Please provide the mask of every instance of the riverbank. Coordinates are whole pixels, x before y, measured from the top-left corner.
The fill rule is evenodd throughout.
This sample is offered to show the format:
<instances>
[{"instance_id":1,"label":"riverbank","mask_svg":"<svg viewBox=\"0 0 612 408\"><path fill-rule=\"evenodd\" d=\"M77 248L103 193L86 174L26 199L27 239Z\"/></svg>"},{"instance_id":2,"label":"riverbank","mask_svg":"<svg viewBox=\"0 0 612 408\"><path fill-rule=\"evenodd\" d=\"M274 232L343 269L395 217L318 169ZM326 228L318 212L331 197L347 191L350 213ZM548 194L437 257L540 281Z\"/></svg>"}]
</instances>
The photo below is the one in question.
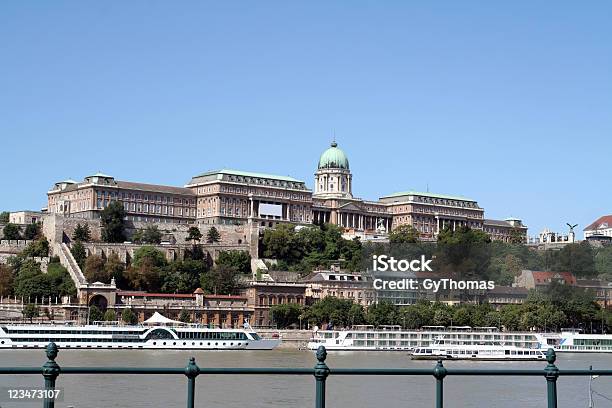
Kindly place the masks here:
<instances>
[{"instance_id":1,"label":"riverbank","mask_svg":"<svg viewBox=\"0 0 612 408\"><path fill-rule=\"evenodd\" d=\"M281 344L276 348L284 349L301 350L306 349L307 344L312 336L312 330L288 330L266 329L258 329L257 332L261 337L270 338L275 335L279 335L281 339Z\"/></svg>"}]
</instances>

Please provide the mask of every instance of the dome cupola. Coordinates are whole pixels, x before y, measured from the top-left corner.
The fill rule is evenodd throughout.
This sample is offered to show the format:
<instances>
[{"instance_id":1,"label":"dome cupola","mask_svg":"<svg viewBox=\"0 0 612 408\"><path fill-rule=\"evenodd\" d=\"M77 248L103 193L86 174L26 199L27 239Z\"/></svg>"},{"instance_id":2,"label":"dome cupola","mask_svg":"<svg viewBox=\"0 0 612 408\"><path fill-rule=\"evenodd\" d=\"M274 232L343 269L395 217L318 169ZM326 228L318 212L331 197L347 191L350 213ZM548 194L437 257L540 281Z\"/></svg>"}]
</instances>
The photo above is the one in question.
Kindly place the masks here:
<instances>
[{"instance_id":1,"label":"dome cupola","mask_svg":"<svg viewBox=\"0 0 612 408\"><path fill-rule=\"evenodd\" d=\"M333 141L328 149L324 151L320 157L318 165L318 169L329 169L333 168L344 169L349 170L349 162L346 155L343 150L340 149L335 141Z\"/></svg>"}]
</instances>

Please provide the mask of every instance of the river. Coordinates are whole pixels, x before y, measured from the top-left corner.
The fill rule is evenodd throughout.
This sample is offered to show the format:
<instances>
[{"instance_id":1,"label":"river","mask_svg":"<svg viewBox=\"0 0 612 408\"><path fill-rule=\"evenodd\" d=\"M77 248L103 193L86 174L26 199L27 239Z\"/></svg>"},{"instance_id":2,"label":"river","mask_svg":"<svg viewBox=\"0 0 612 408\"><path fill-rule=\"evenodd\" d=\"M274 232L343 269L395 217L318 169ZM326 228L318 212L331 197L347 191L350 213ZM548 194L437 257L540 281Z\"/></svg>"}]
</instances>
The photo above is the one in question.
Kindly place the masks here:
<instances>
[{"instance_id":1,"label":"river","mask_svg":"<svg viewBox=\"0 0 612 408\"><path fill-rule=\"evenodd\" d=\"M170 407L184 407L186 403L186 378L182 376L142 375L60 375L56 385L64 391L63 401L57 402L56 407ZM56 361L62 366L143 366L184 367L189 357L194 356L198 365L212 367L313 367L316 361L312 352L291 350L257 351L210 351L90 350L61 350ZM265 407L314 407L314 379L309 376L236 376L232 375L212 376L201 375L197 378L196 407L248 408ZM364 376L332 376L327 380L327 407L396 407L409 408L434 407L434 377ZM546 380L538 377L448 377L445 381L445 407L467 408L472 407L545 407ZM329 352L327 362L330 367L358 368L395 367L433 367L434 361L411 361L406 352ZM588 377L561 377L558 382L559 407L575 408L588 406ZM612 368L612 354L560 354L556 364L560 369ZM0 355L0 366L41 366L45 360L43 350L1 350ZM483 362L454 361L445 363L446 367L493 368L544 368L546 362ZM42 387L43 376L14 376L0 375L0 386L4 392L11 387ZM600 377L593 381L593 390L612 398L612 377ZM40 402L10 402L5 394L0 397L0 407L42 407ZM595 395L595 407L612 407L612 401Z\"/></svg>"}]
</instances>

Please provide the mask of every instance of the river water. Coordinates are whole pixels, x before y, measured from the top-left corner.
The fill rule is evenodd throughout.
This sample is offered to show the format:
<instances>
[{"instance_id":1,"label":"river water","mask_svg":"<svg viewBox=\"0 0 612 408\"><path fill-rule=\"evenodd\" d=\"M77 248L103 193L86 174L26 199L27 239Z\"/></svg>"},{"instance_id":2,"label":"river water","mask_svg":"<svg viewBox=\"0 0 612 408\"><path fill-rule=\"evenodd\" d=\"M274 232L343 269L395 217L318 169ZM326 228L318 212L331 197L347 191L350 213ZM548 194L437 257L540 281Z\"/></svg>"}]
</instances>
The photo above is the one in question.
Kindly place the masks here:
<instances>
[{"instance_id":1,"label":"river water","mask_svg":"<svg viewBox=\"0 0 612 408\"><path fill-rule=\"evenodd\" d=\"M186 380L185 376L139 375L60 375L57 385L64 392L63 401L55 403L57 407L184 407L186 403ZM184 367L190 356L194 356L198 365L212 367L313 367L316 362L313 352L289 350L259 351L163 351L137 350L61 350L56 362L63 366L141 366ZM310 376L285 376L233 375L213 376L201 375L197 378L196 407L248 408L265 407L314 407L314 379ZM331 376L327 380L327 407L395 407L410 408L433 407L435 394L433 377L365 376ZM506 408L546 406L546 380L542 377L448 377L445 381L445 407L493 407ZM411 361L406 352L329 352L327 363L332 368L433 367L434 361ZM588 407L588 377L561 377L558 382L559 406L569 408ZM556 365L562 369L612 368L612 354L560 354ZM43 350L1 350L0 355L0 366L41 366L46 359ZM483 362L454 361L445 363L446 367L481 368L544 368L546 362ZM0 375L0 389L15 387L43 387L43 376L12 376ZM593 390L612 398L612 377L600 377L593 381ZM9 401L6 394L0 397L0 407L41 407L41 402ZM612 407L612 401L595 395L595 407Z\"/></svg>"}]
</instances>

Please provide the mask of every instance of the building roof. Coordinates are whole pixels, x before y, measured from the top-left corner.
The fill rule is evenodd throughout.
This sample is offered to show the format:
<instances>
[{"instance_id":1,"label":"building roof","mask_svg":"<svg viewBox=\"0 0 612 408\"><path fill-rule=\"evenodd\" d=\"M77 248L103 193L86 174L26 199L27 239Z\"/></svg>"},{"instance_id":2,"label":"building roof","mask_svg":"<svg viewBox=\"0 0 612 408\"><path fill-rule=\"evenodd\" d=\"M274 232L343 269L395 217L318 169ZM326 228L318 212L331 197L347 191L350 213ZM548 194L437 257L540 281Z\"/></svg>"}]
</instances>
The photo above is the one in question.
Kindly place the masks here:
<instances>
[{"instance_id":1,"label":"building roof","mask_svg":"<svg viewBox=\"0 0 612 408\"><path fill-rule=\"evenodd\" d=\"M489 225L505 227L511 227L511 225L508 221L502 220L486 219L485 218L483 223L486 225Z\"/></svg>"},{"instance_id":2,"label":"building roof","mask_svg":"<svg viewBox=\"0 0 612 408\"><path fill-rule=\"evenodd\" d=\"M320 157L318 165L318 169L328 168L332 168L349 169L349 162L347 157L343 150L340 149L335 141L333 141L328 149L323 152Z\"/></svg>"},{"instance_id":3,"label":"building roof","mask_svg":"<svg viewBox=\"0 0 612 408\"><path fill-rule=\"evenodd\" d=\"M574 275L570 272L556 272L534 271L530 271L533 275L535 285L536 284L546 284L553 279L563 279L564 282L569 285L576 285L576 279Z\"/></svg>"},{"instance_id":4,"label":"building roof","mask_svg":"<svg viewBox=\"0 0 612 408\"><path fill-rule=\"evenodd\" d=\"M409 190L411 191L398 192L385 196L381 197L381 199L398 197L414 195L419 196L435 198L455 200L464 201L476 202L475 200L462 196L449 195L441 194L426 192L421 192L415 191Z\"/></svg>"},{"instance_id":5,"label":"building roof","mask_svg":"<svg viewBox=\"0 0 612 408\"><path fill-rule=\"evenodd\" d=\"M230 175L246 177L261 178L294 182L303 183L303 181L288 176L284 176L262 173L242 171L238 170L228 169L222 169L206 172L193 177L195 178L208 176L213 175L224 175L222 174Z\"/></svg>"},{"instance_id":6,"label":"building roof","mask_svg":"<svg viewBox=\"0 0 612 408\"><path fill-rule=\"evenodd\" d=\"M599 218L595 221L583 229L583 231L588 231L592 230L603 229L612 228L612 215L606 215Z\"/></svg>"},{"instance_id":7,"label":"building roof","mask_svg":"<svg viewBox=\"0 0 612 408\"><path fill-rule=\"evenodd\" d=\"M190 189L182 187L169 186L165 185L159 185L142 183L134 182L120 181L116 181L117 186L121 188L135 190L140 190L150 192L155 192L171 194L177 194L195 196L194 192Z\"/></svg>"}]
</instances>

